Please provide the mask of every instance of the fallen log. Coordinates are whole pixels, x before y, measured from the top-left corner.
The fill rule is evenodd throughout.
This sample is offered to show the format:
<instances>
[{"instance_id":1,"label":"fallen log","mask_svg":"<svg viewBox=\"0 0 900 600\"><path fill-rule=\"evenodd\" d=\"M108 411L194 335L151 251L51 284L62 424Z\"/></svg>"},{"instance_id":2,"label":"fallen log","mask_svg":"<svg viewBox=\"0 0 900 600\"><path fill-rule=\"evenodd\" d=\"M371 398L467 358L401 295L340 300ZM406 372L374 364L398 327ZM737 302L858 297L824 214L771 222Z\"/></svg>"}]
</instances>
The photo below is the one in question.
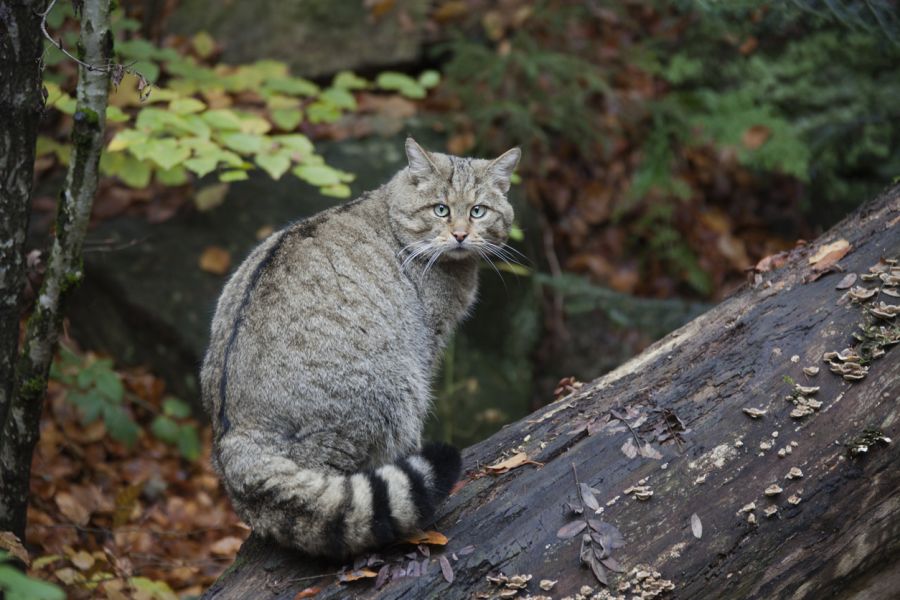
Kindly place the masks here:
<instances>
[{"instance_id":1,"label":"fallen log","mask_svg":"<svg viewBox=\"0 0 900 600\"><path fill-rule=\"evenodd\" d=\"M885 260L900 258L900 185L855 212L813 244L793 250L782 267L756 274L755 282L609 374L570 393L464 452L465 479L442 508L433 529L447 535L448 544L398 545L344 567L309 559L251 535L232 566L207 592L203 598L440 598L573 596L584 587L632 597L715 598L894 598L900 581L900 444L890 442L900 428L900 316L891 317L900 301L900 269Z\"/></svg>"}]
</instances>

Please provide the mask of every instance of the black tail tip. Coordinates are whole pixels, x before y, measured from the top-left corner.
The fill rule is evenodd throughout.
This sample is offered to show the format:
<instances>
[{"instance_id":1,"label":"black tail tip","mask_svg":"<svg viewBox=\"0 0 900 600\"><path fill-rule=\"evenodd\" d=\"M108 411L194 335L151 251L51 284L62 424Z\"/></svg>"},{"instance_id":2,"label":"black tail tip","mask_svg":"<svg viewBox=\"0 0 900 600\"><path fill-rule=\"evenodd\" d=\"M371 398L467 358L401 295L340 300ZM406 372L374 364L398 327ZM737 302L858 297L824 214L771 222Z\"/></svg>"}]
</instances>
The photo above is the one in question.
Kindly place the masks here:
<instances>
[{"instance_id":1,"label":"black tail tip","mask_svg":"<svg viewBox=\"0 0 900 600\"><path fill-rule=\"evenodd\" d=\"M440 442L430 442L423 447L421 454L433 467L435 474L435 489L442 496L447 496L454 485L459 479L462 468L462 462L459 450L452 445Z\"/></svg>"}]
</instances>

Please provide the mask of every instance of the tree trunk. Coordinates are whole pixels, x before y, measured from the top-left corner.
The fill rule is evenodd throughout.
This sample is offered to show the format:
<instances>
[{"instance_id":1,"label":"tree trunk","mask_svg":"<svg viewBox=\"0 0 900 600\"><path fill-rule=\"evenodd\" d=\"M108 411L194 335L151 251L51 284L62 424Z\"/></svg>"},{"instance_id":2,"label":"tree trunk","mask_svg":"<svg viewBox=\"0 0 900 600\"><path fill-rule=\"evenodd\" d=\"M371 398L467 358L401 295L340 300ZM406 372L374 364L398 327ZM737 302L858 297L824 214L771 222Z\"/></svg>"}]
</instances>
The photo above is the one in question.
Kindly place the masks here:
<instances>
[{"instance_id":1,"label":"tree trunk","mask_svg":"<svg viewBox=\"0 0 900 600\"><path fill-rule=\"evenodd\" d=\"M5 421L12 395L20 321L19 302L24 283L25 266L24 247L28 226L38 128L44 105L40 59L43 49L39 15L45 2L37 0L4 1L0 8L0 131L0 425Z\"/></svg>"},{"instance_id":2,"label":"tree trunk","mask_svg":"<svg viewBox=\"0 0 900 600\"><path fill-rule=\"evenodd\" d=\"M378 590L371 575L350 583L337 583L335 573L342 566L310 560L251 535L233 565L203 597L208 598L292 598L305 588L320 588L315 598L471 598L514 594L510 583L489 583L487 576L533 575L519 596L546 594L557 598L576 594L583 585L601 589L593 573L579 558L584 543L586 564L594 548L612 553L597 573L608 578L612 593L628 584L628 597L654 597L647 589L673 586L669 598L894 598L900 579L900 446L885 439L900 430L900 352L890 340L900 340L900 317L880 319L869 312L876 303L900 304L886 292L861 303L836 288L849 273L868 274L855 284L877 289L883 282L869 280L869 270L883 258L900 258L900 185L856 212L811 246L795 250L784 267L762 274L759 281L660 341L624 365L465 451L465 484L444 504L434 528L450 538L446 547L431 546L429 559L407 544L380 553L390 565ZM591 508L594 494L601 514L590 514L596 536L582 539L593 528L572 524L561 540L558 530L577 518L566 504ZM823 354L854 347L869 369L863 379L846 354L831 361L849 377L831 373ZM486 467L522 451L532 461L497 475ZM812 280L814 273L842 254L843 239L851 245L836 270ZM813 262L820 247L835 242L830 255ZM541 579L559 580L549 593L538 586ZM590 486L580 497L575 479ZM763 414L753 419L743 409L759 409ZM371 571L384 568L375 560ZM619 563L625 573L612 573Z\"/></svg>"},{"instance_id":3,"label":"tree trunk","mask_svg":"<svg viewBox=\"0 0 900 600\"><path fill-rule=\"evenodd\" d=\"M73 147L66 182L58 208L55 235L47 263L47 268L34 311L27 323L24 344L16 366L14 396L2 426L0 438L0 530L10 530L20 537L24 535L32 453L39 434L40 416L51 362L58 338L66 298L83 277L81 253L98 181L99 161L103 143L113 44L109 23L109 0L88 0L81 5L81 30L78 59L84 63L80 66L72 139Z\"/></svg>"}]
</instances>

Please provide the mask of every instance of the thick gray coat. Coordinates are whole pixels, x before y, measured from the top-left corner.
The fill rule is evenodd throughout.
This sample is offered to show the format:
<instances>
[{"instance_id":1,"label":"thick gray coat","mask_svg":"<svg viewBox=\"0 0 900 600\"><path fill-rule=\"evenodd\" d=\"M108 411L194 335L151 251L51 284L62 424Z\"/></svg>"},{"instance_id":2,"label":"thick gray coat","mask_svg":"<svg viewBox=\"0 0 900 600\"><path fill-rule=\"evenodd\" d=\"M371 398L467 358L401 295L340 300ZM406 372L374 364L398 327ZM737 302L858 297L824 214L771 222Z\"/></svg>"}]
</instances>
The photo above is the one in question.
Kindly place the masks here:
<instances>
[{"instance_id":1,"label":"thick gray coat","mask_svg":"<svg viewBox=\"0 0 900 600\"><path fill-rule=\"evenodd\" d=\"M516 148L493 162L428 153L409 138L406 151L411 164L381 188L273 234L252 252L224 287L213 321L211 339L201 375L204 404L212 419L215 437L213 459L238 514L256 531L311 554L342 557L391 541L421 525L459 476L460 462L457 450L437 443L422 447L421 433L430 405L430 383L445 342L476 299L478 257L501 253L514 215L505 197L519 153Z\"/></svg>"}]
</instances>

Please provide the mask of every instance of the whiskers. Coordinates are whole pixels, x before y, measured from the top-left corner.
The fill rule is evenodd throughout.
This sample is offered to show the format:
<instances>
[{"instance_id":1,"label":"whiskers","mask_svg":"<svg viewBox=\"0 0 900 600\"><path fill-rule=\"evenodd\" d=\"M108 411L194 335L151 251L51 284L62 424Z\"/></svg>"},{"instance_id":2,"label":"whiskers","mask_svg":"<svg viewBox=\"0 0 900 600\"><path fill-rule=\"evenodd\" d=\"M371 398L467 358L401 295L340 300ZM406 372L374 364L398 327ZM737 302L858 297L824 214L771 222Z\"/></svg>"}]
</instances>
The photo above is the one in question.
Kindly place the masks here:
<instances>
[{"instance_id":1,"label":"whiskers","mask_svg":"<svg viewBox=\"0 0 900 600\"><path fill-rule=\"evenodd\" d=\"M451 247L450 245L437 243L432 240L424 240L411 243L400 250L397 254L401 261L400 269L405 272L409 266L415 261L420 258L426 262L425 266L420 274L420 281L426 276L428 272L434 265L441 255Z\"/></svg>"},{"instance_id":2,"label":"whiskers","mask_svg":"<svg viewBox=\"0 0 900 600\"><path fill-rule=\"evenodd\" d=\"M398 251L397 256L401 261L400 268L405 272L415 261L424 262L424 266L419 274L420 282L427 275L444 253L452 250L457 247L455 243L442 243L435 240L420 240L409 244ZM466 248L487 262L505 284L502 274L493 259L528 269L525 263L531 262L524 254L510 246L499 244L483 239L466 244Z\"/></svg>"}]
</instances>

